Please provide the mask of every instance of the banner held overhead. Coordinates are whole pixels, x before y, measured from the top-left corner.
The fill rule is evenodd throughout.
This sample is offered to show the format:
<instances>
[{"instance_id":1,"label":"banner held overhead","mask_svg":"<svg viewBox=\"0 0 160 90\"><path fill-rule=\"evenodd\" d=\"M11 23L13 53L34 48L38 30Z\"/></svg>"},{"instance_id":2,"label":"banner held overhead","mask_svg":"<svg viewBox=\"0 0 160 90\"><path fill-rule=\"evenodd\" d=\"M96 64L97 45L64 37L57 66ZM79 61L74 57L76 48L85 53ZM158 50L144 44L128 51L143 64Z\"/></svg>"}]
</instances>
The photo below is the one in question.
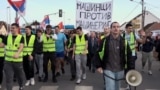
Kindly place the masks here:
<instances>
[{"instance_id":1,"label":"banner held overhead","mask_svg":"<svg viewBox=\"0 0 160 90\"><path fill-rule=\"evenodd\" d=\"M103 31L103 30L105 26L109 26L111 24L112 20L112 5L113 5L112 1L100 3L89 3L78 1L77 0L76 7L76 25L77 27L80 26L84 29L86 30L93 31Z\"/></svg>"}]
</instances>

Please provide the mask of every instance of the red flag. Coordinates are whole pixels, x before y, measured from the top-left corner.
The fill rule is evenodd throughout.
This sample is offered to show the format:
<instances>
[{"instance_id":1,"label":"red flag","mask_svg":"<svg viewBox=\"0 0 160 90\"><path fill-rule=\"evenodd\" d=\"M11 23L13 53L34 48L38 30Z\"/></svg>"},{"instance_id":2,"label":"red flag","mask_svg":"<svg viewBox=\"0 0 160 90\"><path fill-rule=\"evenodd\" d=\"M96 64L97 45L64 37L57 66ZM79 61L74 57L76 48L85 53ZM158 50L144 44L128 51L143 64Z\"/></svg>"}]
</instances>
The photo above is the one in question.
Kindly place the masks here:
<instances>
[{"instance_id":1,"label":"red flag","mask_svg":"<svg viewBox=\"0 0 160 90\"><path fill-rule=\"evenodd\" d=\"M63 21L62 23L61 21L58 25L60 30L63 29L64 29Z\"/></svg>"}]
</instances>

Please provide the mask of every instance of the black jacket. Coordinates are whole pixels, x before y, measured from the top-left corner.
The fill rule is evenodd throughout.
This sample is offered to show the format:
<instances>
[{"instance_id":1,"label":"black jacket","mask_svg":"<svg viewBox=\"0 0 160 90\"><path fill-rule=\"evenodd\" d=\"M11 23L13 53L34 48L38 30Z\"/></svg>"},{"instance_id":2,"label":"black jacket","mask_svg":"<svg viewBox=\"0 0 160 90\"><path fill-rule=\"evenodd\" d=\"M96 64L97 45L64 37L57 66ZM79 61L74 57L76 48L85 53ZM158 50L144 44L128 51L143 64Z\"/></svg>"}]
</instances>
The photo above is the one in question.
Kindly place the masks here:
<instances>
[{"instance_id":1,"label":"black jacket","mask_svg":"<svg viewBox=\"0 0 160 90\"><path fill-rule=\"evenodd\" d=\"M94 55L98 49L98 45L99 47L98 43L98 39L96 38L94 38L94 44L92 48L92 38L90 36L88 39L88 47L89 45L88 50L89 54L93 54Z\"/></svg>"},{"instance_id":2,"label":"black jacket","mask_svg":"<svg viewBox=\"0 0 160 90\"><path fill-rule=\"evenodd\" d=\"M41 40L41 43L38 37L36 37L35 45L34 49L34 53L37 54L42 54L43 52L43 42Z\"/></svg>"},{"instance_id":3,"label":"black jacket","mask_svg":"<svg viewBox=\"0 0 160 90\"><path fill-rule=\"evenodd\" d=\"M120 43L119 41L120 45L119 43L120 47L119 45L120 49L120 53L119 51L120 55L121 66L124 70L125 68L125 64L127 64L127 68L130 68L130 63L131 65L130 61L132 60L131 55L132 57L132 54L129 44L127 44L127 59L126 61L125 50L125 39L122 37L120 37ZM94 57L96 57L95 62L96 60L96 66L97 68L102 67L104 69L106 69L106 63L108 63L107 60L108 62L109 50L110 47L109 46L110 39L110 35L108 36L102 40L101 44L100 45L99 51L98 52L102 51L103 45L104 40L106 39L104 50L104 56L102 60L99 59L99 56L97 52L97 55Z\"/></svg>"}]
</instances>

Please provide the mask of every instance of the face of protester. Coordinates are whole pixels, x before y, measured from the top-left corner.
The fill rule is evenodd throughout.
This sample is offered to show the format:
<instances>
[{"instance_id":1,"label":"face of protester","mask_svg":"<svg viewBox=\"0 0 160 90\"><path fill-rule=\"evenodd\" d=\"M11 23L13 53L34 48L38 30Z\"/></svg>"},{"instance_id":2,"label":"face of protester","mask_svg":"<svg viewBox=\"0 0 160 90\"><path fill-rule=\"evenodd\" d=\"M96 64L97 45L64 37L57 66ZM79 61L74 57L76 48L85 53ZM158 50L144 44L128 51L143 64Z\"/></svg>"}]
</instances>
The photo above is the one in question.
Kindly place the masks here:
<instances>
[{"instance_id":1,"label":"face of protester","mask_svg":"<svg viewBox=\"0 0 160 90\"><path fill-rule=\"evenodd\" d=\"M29 28L25 28L26 35L30 35L31 33L31 29Z\"/></svg>"},{"instance_id":2,"label":"face of protester","mask_svg":"<svg viewBox=\"0 0 160 90\"><path fill-rule=\"evenodd\" d=\"M51 28L46 28L46 34L51 34L52 30Z\"/></svg>"},{"instance_id":3,"label":"face of protester","mask_svg":"<svg viewBox=\"0 0 160 90\"><path fill-rule=\"evenodd\" d=\"M55 33L59 33L60 30L57 26L55 29Z\"/></svg>"},{"instance_id":4,"label":"face of protester","mask_svg":"<svg viewBox=\"0 0 160 90\"><path fill-rule=\"evenodd\" d=\"M19 28L13 25L12 27L11 25L11 31L12 35L14 35L18 34L18 32Z\"/></svg>"},{"instance_id":5,"label":"face of protester","mask_svg":"<svg viewBox=\"0 0 160 90\"><path fill-rule=\"evenodd\" d=\"M96 35L95 34L95 32L91 32L91 36L93 39Z\"/></svg>"},{"instance_id":6,"label":"face of protester","mask_svg":"<svg viewBox=\"0 0 160 90\"><path fill-rule=\"evenodd\" d=\"M121 34L120 33L120 27L119 23L115 22L117 23L113 23L111 27L111 33L115 35Z\"/></svg>"},{"instance_id":7,"label":"face of protester","mask_svg":"<svg viewBox=\"0 0 160 90\"><path fill-rule=\"evenodd\" d=\"M106 34L110 33L110 31L108 27L105 27L104 30L104 34Z\"/></svg>"},{"instance_id":8,"label":"face of protester","mask_svg":"<svg viewBox=\"0 0 160 90\"><path fill-rule=\"evenodd\" d=\"M76 30L78 31L76 31L78 35L81 35L82 33L83 32L79 29Z\"/></svg>"},{"instance_id":9,"label":"face of protester","mask_svg":"<svg viewBox=\"0 0 160 90\"><path fill-rule=\"evenodd\" d=\"M42 33L43 32L38 31L37 34L38 37L41 37Z\"/></svg>"},{"instance_id":10,"label":"face of protester","mask_svg":"<svg viewBox=\"0 0 160 90\"><path fill-rule=\"evenodd\" d=\"M131 26L130 26L126 28L126 31L129 33L133 31L133 27Z\"/></svg>"}]
</instances>

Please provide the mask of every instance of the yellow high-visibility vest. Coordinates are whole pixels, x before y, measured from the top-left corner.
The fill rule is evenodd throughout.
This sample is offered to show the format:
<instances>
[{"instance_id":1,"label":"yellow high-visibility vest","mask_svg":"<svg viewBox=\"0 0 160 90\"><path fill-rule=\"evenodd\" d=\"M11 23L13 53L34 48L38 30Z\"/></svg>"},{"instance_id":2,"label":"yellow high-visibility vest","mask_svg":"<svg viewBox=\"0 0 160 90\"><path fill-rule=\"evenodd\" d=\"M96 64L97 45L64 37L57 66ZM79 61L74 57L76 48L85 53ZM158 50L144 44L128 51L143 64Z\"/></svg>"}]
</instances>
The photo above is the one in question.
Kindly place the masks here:
<instances>
[{"instance_id":1,"label":"yellow high-visibility vest","mask_svg":"<svg viewBox=\"0 0 160 90\"><path fill-rule=\"evenodd\" d=\"M70 48L70 47L72 43L72 39L70 37L69 40L68 48Z\"/></svg>"},{"instance_id":2,"label":"yellow high-visibility vest","mask_svg":"<svg viewBox=\"0 0 160 90\"><path fill-rule=\"evenodd\" d=\"M7 39L6 52L5 59L6 61L15 62L22 62L23 58L23 53L22 51L19 55L19 58L14 59L16 58L13 58L13 56L18 52L19 46L20 48L20 43L22 36L23 35L17 35L17 36L14 41L14 42L13 44L13 39L12 35L9 35Z\"/></svg>"},{"instance_id":3,"label":"yellow high-visibility vest","mask_svg":"<svg viewBox=\"0 0 160 90\"><path fill-rule=\"evenodd\" d=\"M135 37L133 32L131 32L130 35L130 39L129 44L131 45L129 45L132 52L133 53L135 53L136 52L135 47Z\"/></svg>"},{"instance_id":4,"label":"yellow high-visibility vest","mask_svg":"<svg viewBox=\"0 0 160 90\"><path fill-rule=\"evenodd\" d=\"M103 35L99 38L102 40L105 36Z\"/></svg>"},{"instance_id":5,"label":"yellow high-visibility vest","mask_svg":"<svg viewBox=\"0 0 160 90\"><path fill-rule=\"evenodd\" d=\"M4 57L4 47L0 47L0 57ZM2 43L2 38L0 38L0 43Z\"/></svg>"},{"instance_id":6,"label":"yellow high-visibility vest","mask_svg":"<svg viewBox=\"0 0 160 90\"><path fill-rule=\"evenodd\" d=\"M23 52L23 56L30 55L32 54L33 50L33 48L35 40L35 35L31 35L30 39L29 40L28 44L27 46L26 35L24 35L24 45Z\"/></svg>"},{"instance_id":7,"label":"yellow high-visibility vest","mask_svg":"<svg viewBox=\"0 0 160 90\"><path fill-rule=\"evenodd\" d=\"M43 52L55 52L56 48L55 50L55 40L54 40L51 38L47 39L47 38L45 34L43 34Z\"/></svg>"},{"instance_id":8,"label":"yellow high-visibility vest","mask_svg":"<svg viewBox=\"0 0 160 90\"><path fill-rule=\"evenodd\" d=\"M76 46L75 50L75 54L81 54L85 51L86 51L87 54L88 52L88 50L85 50L85 48L86 44L85 35L83 34L81 38L81 40L78 35L76 35L76 39L75 42L76 40L75 44Z\"/></svg>"}]
</instances>

